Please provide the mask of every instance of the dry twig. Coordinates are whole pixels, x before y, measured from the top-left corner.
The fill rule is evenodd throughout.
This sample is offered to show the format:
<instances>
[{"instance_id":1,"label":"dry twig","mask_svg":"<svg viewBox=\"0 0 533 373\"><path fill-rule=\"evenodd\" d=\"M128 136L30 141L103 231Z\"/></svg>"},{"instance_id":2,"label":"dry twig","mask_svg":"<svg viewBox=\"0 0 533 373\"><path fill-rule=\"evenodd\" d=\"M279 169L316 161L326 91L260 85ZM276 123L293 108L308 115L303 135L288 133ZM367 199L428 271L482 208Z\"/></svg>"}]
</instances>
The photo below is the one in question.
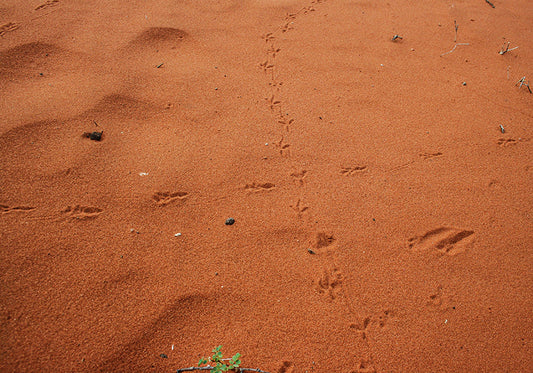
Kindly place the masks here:
<instances>
[{"instance_id":1,"label":"dry twig","mask_svg":"<svg viewBox=\"0 0 533 373\"><path fill-rule=\"evenodd\" d=\"M533 93L529 85L529 81L528 79L526 83L526 78L525 76L521 78L515 85L519 85L519 89L520 88L523 86L527 87L529 93Z\"/></svg>"},{"instance_id":2,"label":"dry twig","mask_svg":"<svg viewBox=\"0 0 533 373\"><path fill-rule=\"evenodd\" d=\"M510 48L509 50L510 42L508 42L503 44L499 53L501 55L503 55L508 52L514 50L518 48L518 46L513 48Z\"/></svg>"},{"instance_id":3,"label":"dry twig","mask_svg":"<svg viewBox=\"0 0 533 373\"><path fill-rule=\"evenodd\" d=\"M468 43L457 43L458 26L456 22L456 20L454 20L455 35L454 40L455 45L454 46L451 50L445 53L441 54L441 57L448 54L452 53L457 47L458 46L467 46L470 44Z\"/></svg>"},{"instance_id":4,"label":"dry twig","mask_svg":"<svg viewBox=\"0 0 533 373\"><path fill-rule=\"evenodd\" d=\"M179 373L199 370L197 371L207 370L211 370L215 368L211 366L206 366L204 367L193 367L178 369L176 373ZM259 369L251 368L235 368L235 372L247 372L268 373L270 373Z\"/></svg>"},{"instance_id":5,"label":"dry twig","mask_svg":"<svg viewBox=\"0 0 533 373\"><path fill-rule=\"evenodd\" d=\"M402 40L403 38L402 36L398 35L394 35L391 40L391 41L396 42L398 40Z\"/></svg>"}]
</instances>

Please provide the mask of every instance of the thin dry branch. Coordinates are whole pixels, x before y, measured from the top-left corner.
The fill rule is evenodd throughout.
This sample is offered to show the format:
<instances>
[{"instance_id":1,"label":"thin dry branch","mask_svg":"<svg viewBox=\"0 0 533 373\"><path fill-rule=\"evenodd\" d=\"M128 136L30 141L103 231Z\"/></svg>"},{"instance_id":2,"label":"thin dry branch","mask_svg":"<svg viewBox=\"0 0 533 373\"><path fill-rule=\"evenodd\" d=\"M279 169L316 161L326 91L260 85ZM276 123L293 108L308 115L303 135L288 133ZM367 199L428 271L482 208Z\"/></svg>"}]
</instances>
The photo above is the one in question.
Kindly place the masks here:
<instances>
[{"instance_id":1,"label":"thin dry branch","mask_svg":"<svg viewBox=\"0 0 533 373\"><path fill-rule=\"evenodd\" d=\"M470 44L468 43L457 43L458 27L456 20L454 20L454 25L455 33L454 42L455 44L453 48L449 51L445 53L441 54L441 57L448 54L452 53L457 47L458 46L467 46Z\"/></svg>"},{"instance_id":2,"label":"thin dry branch","mask_svg":"<svg viewBox=\"0 0 533 373\"><path fill-rule=\"evenodd\" d=\"M518 48L518 46L517 46L513 48L509 48L510 44L510 42L508 42L503 44L499 53L501 55L503 55L508 52L514 50Z\"/></svg>"},{"instance_id":3,"label":"thin dry branch","mask_svg":"<svg viewBox=\"0 0 533 373\"><path fill-rule=\"evenodd\" d=\"M193 367L178 369L176 373L179 373L193 371L200 371L211 370L215 368L211 366L206 366L204 367ZM242 372L247 372L266 373L270 373L259 369L251 368L235 368L235 372L237 373Z\"/></svg>"},{"instance_id":4,"label":"thin dry branch","mask_svg":"<svg viewBox=\"0 0 533 373\"><path fill-rule=\"evenodd\" d=\"M520 87L524 86L528 89L529 93L533 93L529 85L529 80L526 81L526 77L525 76L523 77L514 85L518 85L519 83L519 88L522 88Z\"/></svg>"},{"instance_id":5,"label":"thin dry branch","mask_svg":"<svg viewBox=\"0 0 533 373\"><path fill-rule=\"evenodd\" d=\"M441 57L448 54L452 53L457 47L458 46L467 46L470 44L468 43L456 43L453 48L449 51L445 53L441 54Z\"/></svg>"}]
</instances>

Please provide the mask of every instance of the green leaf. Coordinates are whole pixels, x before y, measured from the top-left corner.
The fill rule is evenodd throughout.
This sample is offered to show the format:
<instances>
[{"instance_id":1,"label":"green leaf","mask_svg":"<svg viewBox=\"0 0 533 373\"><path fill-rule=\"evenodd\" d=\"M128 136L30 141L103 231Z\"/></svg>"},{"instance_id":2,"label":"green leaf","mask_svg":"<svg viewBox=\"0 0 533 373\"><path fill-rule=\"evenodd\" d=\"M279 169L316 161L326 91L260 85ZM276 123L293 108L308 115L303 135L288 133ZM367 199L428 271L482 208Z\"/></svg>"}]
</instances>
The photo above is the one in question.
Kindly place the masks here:
<instances>
[{"instance_id":1,"label":"green leaf","mask_svg":"<svg viewBox=\"0 0 533 373\"><path fill-rule=\"evenodd\" d=\"M203 364L206 364L208 362L207 359L204 358L200 359L200 360L198 364L199 366Z\"/></svg>"},{"instance_id":2,"label":"green leaf","mask_svg":"<svg viewBox=\"0 0 533 373\"><path fill-rule=\"evenodd\" d=\"M241 354L239 353L235 354L232 358L232 361L236 361L240 358Z\"/></svg>"}]
</instances>

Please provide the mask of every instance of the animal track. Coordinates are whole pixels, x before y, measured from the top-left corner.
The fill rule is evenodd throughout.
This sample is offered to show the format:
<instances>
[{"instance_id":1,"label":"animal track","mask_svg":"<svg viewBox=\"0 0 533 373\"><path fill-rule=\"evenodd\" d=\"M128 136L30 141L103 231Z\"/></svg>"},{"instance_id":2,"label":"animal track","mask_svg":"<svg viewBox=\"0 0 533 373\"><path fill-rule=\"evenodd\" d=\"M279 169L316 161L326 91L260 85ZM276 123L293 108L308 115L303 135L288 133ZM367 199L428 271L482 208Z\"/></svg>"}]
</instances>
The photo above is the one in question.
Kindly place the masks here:
<instances>
[{"instance_id":1,"label":"animal track","mask_svg":"<svg viewBox=\"0 0 533 373\"><path fill-rule=\"evenodd\" d=\"M416 236L409 239L407 244L412 251L436 250L444 254L452 256L456 255L464 251L472 245L474 232L469 230L463 230L452 228L441 227L430 231L421 236Z\"/></svg>"},{"instance_id":2,"label":"animal track","mask_svg":"<svg viewBox=\"0 0 533 373\"><path fill-rule=\"evenodd\" d=\"M273 40L275 40L275 35L274 37L273 33L269 33L262 35L262 39L266 41L264 42L268 42L267 43Z\"/></svg>"},{"instance_id":3,"label":"animal track","mask_svg":"<svg viewBox=\"0 0 533 373\"><path fill-rule=\"evenodd\" d=\"M343 277L341 272L337 268L333 268L329 270L325 270L322 276L318 281L317 288L318 292L322 294L326 294L333 300L337 298L337 295L343 283Z\"/></svg>"},{"instance_id":4,"label":"animal track","mask_svg":"<svg viewBox=\"0 0 533 373\"><path fill-rule=\"evenodd\" d=\"M316 236L315 245L314 244L315 249L320 249L325 248L330 246L334 243L335 239L335 237L334 236L323 232L319 232Z\"/></svg>"},{"instance_id":5,"label":"animal track","mask_svg":"<svg viewBox=\"0 0 533 373\"><path fill-rule=\"evenodd\" d=\"M275 185L271 183L254 183L250 184L246 184L245 189L249 192L256 192L267 191L271 190L275 188Z\"/></svg>"},{"instance_id":6,"label":"animal track","mask_svg":"<svg viewBox=\"0 0 533 373\"><path fill-rule=\"evenodd\" d=\"M274 95L272 95L269 99L265 99L269 102L269 106L271 110L272 111L276 111L274 110L279 109L279 105L281 104L281 101L275 99Z\"/></svg>"},{"instance_id":7,"label":"animal track","mask_svg":"<svg viewBox=\"0 0 533 373\"><path fill-rule=\"evenodd\" d=\"M375 373L377 372L376 368L374 368L373 362L370 360L361 359L355 370L349 373Z\"/></svg>"},{"instance_id":8,"label":"animal track","mask_svg":"<svg viewBox=\"0 0 533 373\"><path fill-rule=\"evenodd\" d=\"M279 91L281 87L284 84L282 83L284 82L280 81L273 80L269 82L269 86L273 87L271 88L275 88Z\"/></svg>"},{"instance_id":9,"label":"animal track","mask_svg":"<svg viewBox=\"0 0 533 373\"><path fill-rule=\"evenodd\" d=\"M280 29L282 33L284 33L288 31L293 29L292 24L293 23L291 20L290 22L286 22Z\"/></svg>"},{"instance_id":10,"label":"animal track","mask_svg":"<svg viewBox=\"0 0 533 373\"><path fill-rule=\"evenodd\" d=\"M20 28L20 24L14 23L15 22L10 22L0 26L0 36L4 36L6 33L14 31Z\"/></svg>"},{"instance_id":11,"label":"animal track","mask_svg":"<svg viewBox=\"0 0 533 373\"><path fill-rule=\"evenodd\" d=\"M291 362L287 361L285 361L281 364L283 365L278 369L278 373L293 373L294 371L294 366Z\"/></svg>"},{"instance_id":12,"label":"animal track","mask_svg":"<svg viewBox=\"0 0 533 373\"><path fill-rule=\"evenodd\" d=\"M380 328L384 328L387 324L390 319L394 316L394 312L390 310L384 310L373 317L372 321L374 321Z\"/></svg>"},{"instance_id":13,"label":"animal track","mask_svg":"<svg viewBox=\"0 0 533 373\"><path fill-rule=\"evenodd\" d=\"M418 155L425 160L430 159L436 157L442 156L444 154L440 152L435 152L437 153L422 153Z\"/></svg>"},{"instance_id":14,"label":"animal track","mask_svg":"<svg viewBox=\"0 0 533 373\"><path fill-rule=\"evenodd\" d=\"M345 176L352 176L356 174L366 170L367 168L366 164L365 166L345 167L344 166L341 170L341 174Z\"/></svg>"},{"instance_id":15,"label":"animal track","mask_svg":"<svg viewBox=\"0 0 533 373\"><path fill-rule=\"evenodd\" d=\"M277 47L276 47L273 45L271 45L267 50L267 54L271 55L273 59L274 58L275 58L277 54L281 51L281 48Z\"/></svg>"},{"instance_id":16,"label":"animal track","mask_svg":"<svg viewBox=\"0 0 533 373\"><path fill-rule=\"evenodd\" d=\"M303 213L307 211L309 208L308 206L304 206L301 200L299 198L297 202L295 205L291 205L291 207L296 213L299 219L301 219L303 215Z\"/></svg>"},{"instance_id":17,"label":"animal track","mask_svg":"<svg viewBox=\"0 0 533 373\"><path fill-rule=\"evenodd\" d=\"M280 93L283 82L278 81L279 77L277 73L277 68L274 62L273 62L282 49L275 40L277 35L288 32L293 29L294 22L300 14L306 14L315 10L314 5L304 7L300 8L296 13L289 13L285 16L284 21L275 31L260 35L267 45L265 50L266 58L263 62L259 63L259 66L270 78L268 83L271 89L272 94L270 98L265 98L271 111L276 118L278 124L282 125L284 132L289 132L290 126L295 120L294 118L287 118L283 115L282 102L274 97L274 93ZM282 138L278 146L281 154L289 154L288 148L290 147L290 144L284 143ZM313 0L310 4L320 4L323 0Z\"/></svg>"},{"instance_id":18,"label":"animal track","mask_svg":"<svg viewBox=\"0 0 533 373\"><path fill-rule=\"evenodd\" d=\"M304 184L304 180L308 172L307 170L303 170L299 171L295 171L290 174L290 176L294 178L294 179L299 185L303 185Z\"/></svg>"},{"instance_id":19,"label":"animal track","mask_svg":"<svg viewBox=\"0 0 533 373\"><path fill-rule=\"evenodd\" d=\"M59 4L59 0L47 0L46 2L36 7L35 10L36 11L50 7L51 7L55 6Z\"/></svg>"},{"instance_id":20,"label":"animal track","mask_svg":"<svg viewBox=\"0 0 533 373\"><path fill-rule=\"evenodd\" d=\"M102 209L95 207L84 206L80 205L73 206L69 206L61 212L68 218L74 220L86 220L93 219L99 216L103 211Z\"/></svg>"},{"instance_id":21,"label":"animal track","mask_svg":"<svg viewBox=\"0 0 533 373\"><path fill-rule=\"evenodd\" d=\"M446 311L451 309L449 297L446 296L443 291L443 288L440 284L436 289L434 293L430 295L428 300L426 305L436 310Z\"/></svg>"},{"instance_id":22,"label":"animal track","mask_svg":"<svg viewBox=\"0 0 533 373\"><path fill-rule=\"evenodd\" d=\"M506 139L504 138L500 138L499 140L498 138L497 144L500 146L505 147L518 144L517 143L517 140L510 138Z\"/></svg>"},{"instance_id":23,"label":"animal track","mask_svg":"<svg viewBox=\"0 0 533 373\"><path fill-rule=\"evenodd\" d=\"M363 319L358 321L358 322L350 324L350 328L355 330L355 331L361 335L362 339L366 340L367 338L367 334L368 328L372 320L371 317L366 317Z\"/></svg>"},{"instance_id":24,"label":"animal track","mask_svg":"<svg viewBox=\"0 0 533 373\"><path fill-rule=\"evenodd\" d=\"M278 123L282 125L287 133L288 131L289 133L290 125L296 120L294 119L287 119L282 116L280 112L278 119Z\"/></svg>"},{"instance_id":25,"label":"animal track","mask_svg":"<svg viewBox=\"0 0 533 373\"><path fill-rule=\"evenodd\" d=\"M265 73L269 71L269 70L274 68L275 66L275 65L271 63L267 60L259 64L259 65L263 70Z\"/></svg>"},{"instance_id":26,"label":"animal track","mask_svg":"<svg viewBox=\"0 0 533 373\"><path fill-rule=\"evenodd\" d=\"M290 144L284 142L284 138L282 137L280 141L277 144L276 142L276 147L278 148L281 155L289 155L289 152Z\"/></svg>"},{"instance_id":27,"label":"animal track","mask_svg":"<svg viewBox=\"0 0 533 373\"><path fill-rule=\"evenodd\" d=\"M163 206L167 205L172 202L179 199L184 199L188 196L188 192L156 192L152 197L152 198L158 205Z\"/></svg>"},{"instance_id":28,"label":"animal track","mask_svg":"<svg viewBox=\"0 0 533 373\"><path fill-rule=\"evenodd\" d=\"M368 338L368 333L372 327L384 328L392 317L394 317L394 312L390 310L385 310L371 316L367 316L361 319L356 322L349 325L349 327L359 333L364 340Z\"/></svg>"},{"instance_id":29,"label":"animal track","mask_svg":"<svg viewBox=\"0 0 533 373\"><path fill-rule=\"evenodd\" d=\"M436 292L429 297L428 305L438 307L442 306L443 302L442 295L442 286L439 285L437 288Z\"/></svg>"},{"instance_id":30,"label":"animal track","mask_svg":"<svg viewBox=\"0 0 533 373\"><path fill-rule=\"evenodd\" d=\"M28 212L36 209L35 208L35 207L24 206L20 206L10 207L9 206L0 204L0 212L4 214L12 212Z\"/></svg>"}]
</instances>

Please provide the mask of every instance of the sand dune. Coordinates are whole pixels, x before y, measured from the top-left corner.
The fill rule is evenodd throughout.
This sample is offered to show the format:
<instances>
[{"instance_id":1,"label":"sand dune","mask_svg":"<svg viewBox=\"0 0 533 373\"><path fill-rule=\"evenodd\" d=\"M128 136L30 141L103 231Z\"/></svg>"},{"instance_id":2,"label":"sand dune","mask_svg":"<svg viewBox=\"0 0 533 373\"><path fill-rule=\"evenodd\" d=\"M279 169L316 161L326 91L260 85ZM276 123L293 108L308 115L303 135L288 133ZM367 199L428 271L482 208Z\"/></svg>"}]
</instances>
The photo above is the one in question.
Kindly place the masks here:
<instances>
[{"instance_id":1,"label":"sand dune","mask_svg":"<svg viewBox=\"0 0 533 373\"><path fill-rule=\"evenodd\" d=\"M528 84L532 76L533 3L492 1L398 2L341 0L175 0L131 2L35 1L6 0L0 10L0 372L170 372L195 365L219 344L227 355L242 353L243 366L275 373L324 372L528 372L532 365L532 232L531 215L533 95Z\"/></svg>"}]
</instances>

